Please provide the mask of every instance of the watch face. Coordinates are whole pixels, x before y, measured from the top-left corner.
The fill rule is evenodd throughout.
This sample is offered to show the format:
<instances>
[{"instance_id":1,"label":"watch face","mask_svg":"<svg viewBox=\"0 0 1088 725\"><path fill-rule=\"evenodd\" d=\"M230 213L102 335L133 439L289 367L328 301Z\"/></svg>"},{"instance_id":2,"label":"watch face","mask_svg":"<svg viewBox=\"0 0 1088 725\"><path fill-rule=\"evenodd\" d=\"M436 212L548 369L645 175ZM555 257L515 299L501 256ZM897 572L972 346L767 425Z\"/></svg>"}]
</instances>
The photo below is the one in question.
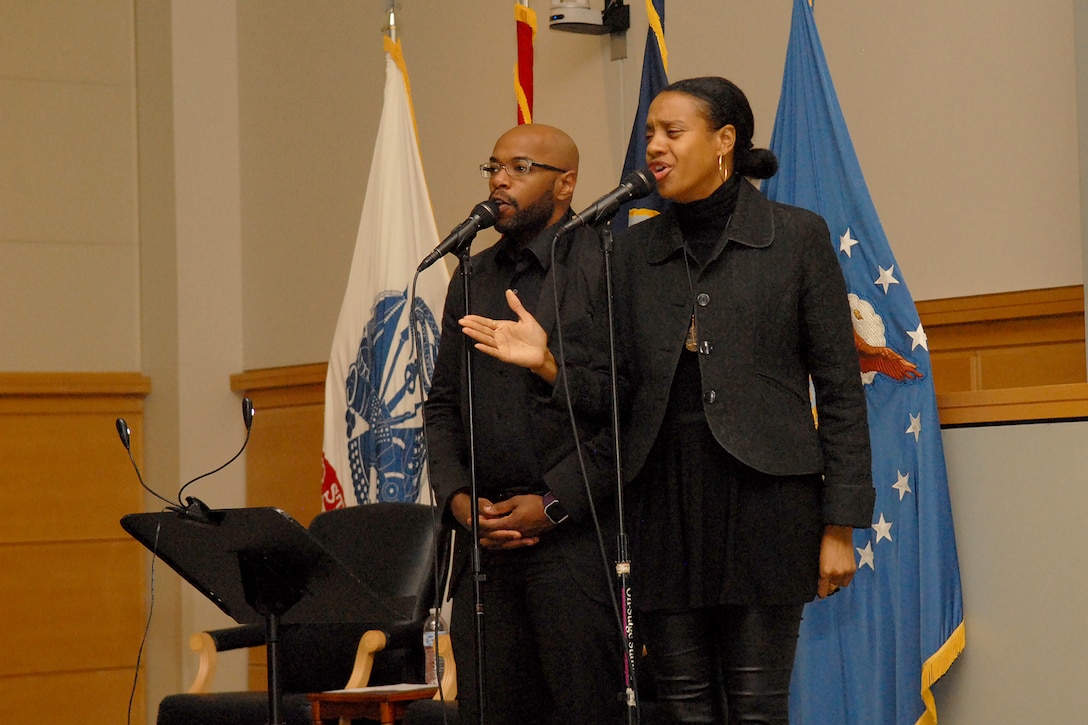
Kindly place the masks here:
<instances>
[{"instance_id":1,"label":"watch face","mask_svg":"<svg viewBox=\"0 0 1088 725\"><path fill-rule=\"evenodd\" d=\"M563 508L559 501L552 500L544 508L545 514L553 524L558 524L565 520L568 516L567 512Z\"/></svg>"}]
</instances>

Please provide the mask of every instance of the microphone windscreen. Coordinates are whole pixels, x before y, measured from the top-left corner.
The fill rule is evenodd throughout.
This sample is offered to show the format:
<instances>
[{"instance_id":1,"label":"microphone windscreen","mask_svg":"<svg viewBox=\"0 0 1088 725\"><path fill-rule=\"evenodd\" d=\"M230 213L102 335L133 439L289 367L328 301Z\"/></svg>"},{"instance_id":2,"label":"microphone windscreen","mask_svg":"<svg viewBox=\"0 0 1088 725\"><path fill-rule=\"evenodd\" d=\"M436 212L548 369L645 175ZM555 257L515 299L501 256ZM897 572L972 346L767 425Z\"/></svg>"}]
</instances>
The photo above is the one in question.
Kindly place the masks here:
<instances>
[{"instance_id":1,"label":"microphone windscreen","mask_svg":"<svg viewBox=\"0 0 1088 725\"><path fill-rule=\"evenodd\" d=\"M632 193L632 199L637 199L645 197L654 191L656 187L656 180L652 174L646 169L636 169L627 175L623 180L623 184L630 186Z\"/></svg>"},{"instance_id":2,"label":"microphone windscreen","mask_svg":"<svg viewBox=\"0 0 1088 725\"><path fill-rule=\"evenodd\" d=\"M476 205L473 210L472 215L479 220L480 229L488 228L494 225L498 218L500 212L500 208L498 202L491 200L486 200Z\"/></svg>"}]
</instances>

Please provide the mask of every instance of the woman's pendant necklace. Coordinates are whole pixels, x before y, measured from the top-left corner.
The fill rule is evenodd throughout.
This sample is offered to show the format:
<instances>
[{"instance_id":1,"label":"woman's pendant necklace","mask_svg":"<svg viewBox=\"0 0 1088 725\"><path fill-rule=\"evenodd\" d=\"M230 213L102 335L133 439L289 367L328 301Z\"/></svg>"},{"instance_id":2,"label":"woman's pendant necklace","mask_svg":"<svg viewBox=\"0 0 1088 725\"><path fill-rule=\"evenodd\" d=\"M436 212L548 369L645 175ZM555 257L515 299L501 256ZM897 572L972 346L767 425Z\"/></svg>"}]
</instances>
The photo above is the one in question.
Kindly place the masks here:
<instances>
[{"instance_id":1,"label":"woman's pendant necklace","mask_svg":"<svg viewBox=\"0 0 1088 725\"><path fill-rule=\"evenodd\" d=\"M685 340L685 348L689 351L694 352L698 351L696 324L696 318L694 312L692 312L689 328Z\"/></svg>"}]
</instances>

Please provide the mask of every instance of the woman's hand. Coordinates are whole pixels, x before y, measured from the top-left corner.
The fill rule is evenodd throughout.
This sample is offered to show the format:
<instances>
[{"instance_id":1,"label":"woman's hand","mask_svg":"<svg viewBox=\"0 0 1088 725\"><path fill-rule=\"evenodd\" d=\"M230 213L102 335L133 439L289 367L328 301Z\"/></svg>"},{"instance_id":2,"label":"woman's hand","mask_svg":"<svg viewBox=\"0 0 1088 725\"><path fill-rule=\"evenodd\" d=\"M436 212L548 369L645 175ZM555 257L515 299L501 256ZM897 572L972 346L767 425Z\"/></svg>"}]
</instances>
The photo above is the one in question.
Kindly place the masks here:
<instances>
[{"instance_id":1,"label":"woman's hand","mask_svg":"<svg viewBox=\"0 0 1088 725\"><path fill-rule=\"evenodd\" d=\"M827 525L824 530L821 544L819 564L820 568L820 576L817 595L822 599L849 585L856 571L853 543L853 528L846 526Z\"/></svg>"},{"instance_id":2,"label":"woman's hand","mask_svg":"<svg viewBox=\"0 0 1088 725\"><path fill-rule=\"evenodd\" d=\"M509 307L518 317L517 321L491 319L476 315L468 315L459 320L463 333L474 340L476 349L499 360L529 369L549 383L554 383L558 372L555 359L547 346L548 340L547 333L523 306L516 294L511 289L505 292Z\"/></svg>"}]
</instances>

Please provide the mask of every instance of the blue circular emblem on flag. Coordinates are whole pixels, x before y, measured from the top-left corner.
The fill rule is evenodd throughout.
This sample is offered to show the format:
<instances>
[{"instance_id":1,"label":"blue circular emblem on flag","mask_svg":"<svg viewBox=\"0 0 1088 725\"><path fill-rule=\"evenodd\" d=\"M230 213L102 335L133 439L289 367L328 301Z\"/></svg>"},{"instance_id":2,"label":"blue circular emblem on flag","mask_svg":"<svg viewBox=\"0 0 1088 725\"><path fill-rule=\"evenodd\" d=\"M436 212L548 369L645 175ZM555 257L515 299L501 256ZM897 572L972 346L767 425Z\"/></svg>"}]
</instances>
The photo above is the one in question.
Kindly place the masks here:
<instances>
[{"instance_id":1,"label":"blue circular emblem on flag","mask_svg":"<svg viewBox=\"0 0 1088 725\"><path fill-rule=\"evenodd\" d=\"M425 447L421 412L422 398L429 389L438 348L439 328L434 316L421 298L415 297L413 315L407 315L407 292L386 291L379 295L361 340L356 360L349 369L345 380L348 451L353 487L358 503L371 501L371 481L375 481L377 501L417 502L419 498ZM414 346L410 334L409 317L414 318Z\"/></svg>"}]
</instances>

